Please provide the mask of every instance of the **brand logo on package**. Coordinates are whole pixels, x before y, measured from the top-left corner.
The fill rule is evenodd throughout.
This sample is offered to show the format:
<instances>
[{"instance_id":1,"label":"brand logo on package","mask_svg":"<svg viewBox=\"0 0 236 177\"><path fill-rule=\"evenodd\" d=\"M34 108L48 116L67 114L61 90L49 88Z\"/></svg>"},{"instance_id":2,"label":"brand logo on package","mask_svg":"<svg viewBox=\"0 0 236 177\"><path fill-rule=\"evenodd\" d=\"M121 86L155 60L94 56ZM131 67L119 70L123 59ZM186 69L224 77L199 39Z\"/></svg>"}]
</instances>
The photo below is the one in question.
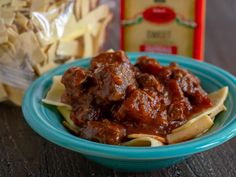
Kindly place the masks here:
<instances>
[{"instance_id":1,"label":"brand logo on package","mask_svg":"<svg viewBox=\"0 0 236 177\"><path fill-rule=\"evenodd\" d=\"M171 46L155 45L148 45L142 44L141 46L140 44L139 50L143 52L153 52L158 53L173 54L177 54L178 50L177 52L177 46Z\"/></svg>"},{"instance_id":2,"label":"brand logo on package","mask_svg":"<svg viewBox=\"0 0 236 177\"><path fill-rule=\"evenodd\" d=\"M169 7L159 6L154 6L156 7L152 7L147 9L143 12L143 15L144 19L150 22L159 24L171 22L171 21L175 20L176 16L175 12L170 8Z\"/></svg>"}]
</instances>

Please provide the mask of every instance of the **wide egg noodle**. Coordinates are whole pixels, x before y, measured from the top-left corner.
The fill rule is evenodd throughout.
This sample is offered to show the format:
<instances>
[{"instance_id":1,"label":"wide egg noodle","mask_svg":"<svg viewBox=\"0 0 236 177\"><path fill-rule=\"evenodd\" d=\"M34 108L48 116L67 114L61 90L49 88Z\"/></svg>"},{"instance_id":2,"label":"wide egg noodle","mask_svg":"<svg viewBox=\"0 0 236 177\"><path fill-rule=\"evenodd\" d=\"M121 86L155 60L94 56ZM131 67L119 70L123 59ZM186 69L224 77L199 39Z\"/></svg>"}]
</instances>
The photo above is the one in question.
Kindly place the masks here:
<instances>
[{"instance_id":1,"label":"wide egg noodle","mask_svg":"<svg viewBox=\"0 0 236 177\"><path fill-rule=\"evenodd\" d=\"M66 107L58 106L57 108L59 112L60 112L63 117L70 125L75 126L74 122L72 121L70 117L71 111L72 110L68 110Z\"/></svg>"},{"instance_id":2,"label":"wide egg noodle","mask_svg":"<svg viewBox=\"0 0 236 177\"><path fill-rule=\"evenodd\" d=\"M215 118L219 113L221 113L223 111L227 111L227 107L226 109L225 105L220 106L222 107L218 107L220 108L208 115L212 118L213 122Z\"/></svg>"},{"instance_id":3,"label":"wide egg noodle","mask_svg":"<svg viewBox=\"0 0 236 177\"><path fill-rule=\"evenodd\" d=\"M75 124L71 119L70 117L71 111L70 109L69 111L67 107L59 106L57 108L58 110L61 114L65 120L66 121L63 121L64 126L70 130L71 131L77 134L79 130L79 127L75 125Z\"/></svg>"},{"instance_id":4,"label":"wide egg noodle","mask_svg":"<svg viewBox=\"0 0 236 177\"><path fill-rule=\"evenodd\" d=\"M157 140L163 143L167 143L166 142L165 138L155 135L148 134L136 133L137 134L133 133L135 134L130 134L129 133L128 138L134 139L144 137L149 137Z\"/></svg>"},{"instance_id":5,"label":"wide egg noodle","mask_svg":"<svg viewBox=\"0 0 236 177\"><path fill-rule=\"evenodd\" d=\"M71 106L61 102L61 97L65 90L65 88L63 84L62 85L61 80L62 76L54 76L53 78L53 82L51 87L46 96L45 99L42 100L42 102L50 105L57 106L61 106L65 107L70 110L71 110Z\"/></svg>"},{"instance_id":6,"label":"wide egg noodle","mask_svg":"<svg viewBox=\"0 0 236 177\"><path fill-rule=\"evenodd\" d=\"M213 104L212 111L209 115L214 121L215 116L221 112L222 111L226 111L227 109L224 105L224 101L226 100L228 93L228 87L223 87L223 88L217 91L210 94L209 93L209 98L210 98Z\"/></svg>"},{"instance_id":7,"label":"wide egg noodle","mask_svg":"<svg viewBox=\"0 0 236 177\"><path fill-rule=\"evenodd\" d=\"M169 144L177 143L185 141L196 137L200 134L207 131L214 123L210 116L206 115L205 115L198 117L189 121L182 127L180 127L180 130L167 135L167 137L166 137Z\"/></svg>"},{"instance_id":8,"label":"wide egg noodle","mask_svg":"<svg viewBox=\"0 0 236 177\"><path fill-rule=\"evenodd\" d=\"M3 101L7 100L7 94L5 89L3 85L0 83L0 102Z\"/></svg>"},{"instance_id":9,"label":"wide egg noodle","mask_svg":"<svg viewBox=\"0 0 236 177\"><path fill-rule=\"evenodd\" d=\"M225 101L228 94L228 87L224 87L216 91L209 94L208 96L210 99L213 105L210 108L206 109L194 116L193 117L193 118L186 123L180 127L176 128L177 129L172 130L172 133L176 132L181 131L187 127L184 127L189 125L187 123L204 116L205 115L209 115L214 121L214 117L222 111L226 109L224 105L224 101Z\"/></svg>"},{"instance_id":10,"label":"wide egg noodle","mask_svg":"<svg viewBox=\"0 0 236 177\"><path fill-rule=\"evenodd\" d=\"M136 138L121 144L122 145L127 146L131 146L146 147L156 147L161 146L164 144L156 139L149 137L138 137L140 138Z\"/></svg>"}]
</instances>

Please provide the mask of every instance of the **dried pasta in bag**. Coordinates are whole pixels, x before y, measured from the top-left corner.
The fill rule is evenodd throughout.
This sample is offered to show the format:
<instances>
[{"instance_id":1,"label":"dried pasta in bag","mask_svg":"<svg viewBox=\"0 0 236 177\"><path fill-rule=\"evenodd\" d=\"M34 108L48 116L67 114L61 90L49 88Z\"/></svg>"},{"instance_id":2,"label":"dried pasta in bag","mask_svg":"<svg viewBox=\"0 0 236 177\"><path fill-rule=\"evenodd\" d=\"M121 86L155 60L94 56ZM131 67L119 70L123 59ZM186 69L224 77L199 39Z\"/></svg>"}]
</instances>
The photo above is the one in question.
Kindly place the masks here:
<instances>
[{"instance_id":1,"label":"dried pasta in bag","mask_svg":"<svg viewBox=\"0 0 236 177\"><path fill-rule=\"evenodd\" d=\"M47 71L60 65L66 62L70 62L77 59L94 55L101 49L105 41L106 28L112 18L112 15L108 6L106 3L100 3L96 0L45 0L41 1L35 0L5 0L0 2L0 83L10 86L12 92L16 91L15 96L18 89L25 90L33 80ZM16 103L20 104L19 99Z\"/></svg>"}]
</instances>

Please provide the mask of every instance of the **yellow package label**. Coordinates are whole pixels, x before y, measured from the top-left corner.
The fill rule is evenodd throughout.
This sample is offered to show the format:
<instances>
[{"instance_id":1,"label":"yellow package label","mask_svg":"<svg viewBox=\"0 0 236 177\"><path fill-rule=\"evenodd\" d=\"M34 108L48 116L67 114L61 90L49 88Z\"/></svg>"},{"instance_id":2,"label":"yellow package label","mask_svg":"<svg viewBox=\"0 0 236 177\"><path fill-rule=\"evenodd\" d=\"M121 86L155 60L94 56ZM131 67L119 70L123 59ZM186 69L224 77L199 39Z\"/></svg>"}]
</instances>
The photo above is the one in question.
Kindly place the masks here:
<instances>
[{"instance_id":1,"label":"yellow package label","mask_svg":"<svg viewBox=\"0 0 236 177\"><path fill-rule=\"evenodd\" d=\"M204 26L204 0L144 0L121 0L121 18L122 22L121 29L121 48L127 51L141 51L163 53L184 55L197 58L198 59L202 59L203 50Z\"/></svg>"}]
</instances>

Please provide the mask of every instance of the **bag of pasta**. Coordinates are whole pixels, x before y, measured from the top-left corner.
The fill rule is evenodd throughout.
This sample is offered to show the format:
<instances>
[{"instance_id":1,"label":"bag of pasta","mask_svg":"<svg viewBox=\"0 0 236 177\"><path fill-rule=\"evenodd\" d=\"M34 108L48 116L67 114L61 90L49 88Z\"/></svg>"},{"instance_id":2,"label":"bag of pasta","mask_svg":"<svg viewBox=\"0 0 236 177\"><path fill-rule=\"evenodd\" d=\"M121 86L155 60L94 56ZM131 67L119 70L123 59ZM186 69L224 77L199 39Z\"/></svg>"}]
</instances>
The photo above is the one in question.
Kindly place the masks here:
<instances>
[{"instance_id":1,"label":"bag of pasta","mask_svg":"<svg viewBox=\"0 0 236 177\"><path fill-rule=\"evenodd\" d=\"M0 3L0 101L8 99L19 105L21 104L23 92L33 80L47 71L64 63L73 61L73 60L94 55L100 50L105 40L106 30L107 26L112 19L112 15L106 3L100 3L96 0L22 0L1 0Z\"/></svg>"}]
</instances>

